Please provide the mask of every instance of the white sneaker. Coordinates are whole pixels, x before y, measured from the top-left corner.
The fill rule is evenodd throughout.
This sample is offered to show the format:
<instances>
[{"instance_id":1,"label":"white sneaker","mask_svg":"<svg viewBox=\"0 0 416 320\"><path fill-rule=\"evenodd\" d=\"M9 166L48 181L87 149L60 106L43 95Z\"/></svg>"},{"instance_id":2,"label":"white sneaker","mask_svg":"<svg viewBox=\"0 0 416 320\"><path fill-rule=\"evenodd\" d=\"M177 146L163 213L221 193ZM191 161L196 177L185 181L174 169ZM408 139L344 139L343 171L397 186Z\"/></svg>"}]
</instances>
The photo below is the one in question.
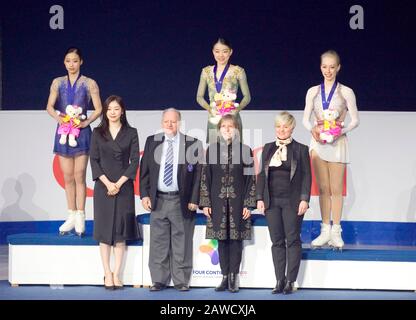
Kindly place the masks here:
<instances>
[{"instance_id":1,"label":"white sneaker","mask_svg":"<svg viewBox=\"0 0 416 320\"><path fill-rule=\"evenodd\" d=\"M336 249L338 249L342 250L343 246L344 246L344 242L341 236L341 234L342 230L340 225L333 224L331 231L331 238L328 244Z\"/></svg>"},{"instance_id":2,"label":"white sneaker","mask_svg":"<svg viewBox=\"0 0 416 320\"><path fill-rule=\"evenodd\" d=\"M85 212L82 210L77 210L75 216L75 231L77 234L77 235L81 237L85 232Z\"/></svg>"},{"instance_id":3,"label":"white sneaker","mask_svg":"<svg viewBox=\"0 0 416 320\"><path fill-rule=\"evenodd\" d=\"M70 232L75 226L75 217L76 211L72 210L68 210L69 215L65 222L59 227L59 231L61 235L63 235Z\"/></svg>"},{"instance_id":4,"label":"white sneaker","mask_svg":"<svg viewBox=\"0 0 416 320\"><path fill-rule=\"evenodd\" d=\"M311 247L314 248L321 247L327 244L331 239L331 225L329 224L321 223L321 232L319 236L311 242Z\"/></svg>"}]
</instances>

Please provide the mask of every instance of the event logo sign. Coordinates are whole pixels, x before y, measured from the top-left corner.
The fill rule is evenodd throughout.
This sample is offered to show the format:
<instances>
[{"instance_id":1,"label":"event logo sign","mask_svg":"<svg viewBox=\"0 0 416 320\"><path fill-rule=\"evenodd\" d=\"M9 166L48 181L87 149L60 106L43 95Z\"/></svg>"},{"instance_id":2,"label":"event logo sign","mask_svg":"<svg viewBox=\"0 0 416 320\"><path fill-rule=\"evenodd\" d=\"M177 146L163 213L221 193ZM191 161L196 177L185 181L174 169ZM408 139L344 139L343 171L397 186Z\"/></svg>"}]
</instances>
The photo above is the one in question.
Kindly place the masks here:
<instances>
[{"instance_id":1,"label":"event logo sign","mask_svg":"<svg viewBox=\"0 0 416 320\"><path fill-rule=\"evenodd\" d=\"M209 255L211 259L211 263L214 265L218 265L219 261L218 248L218 241L213 239L212 239L206 244L202 244L199 248L200 251Z\"/></svg>"}]
</instances>

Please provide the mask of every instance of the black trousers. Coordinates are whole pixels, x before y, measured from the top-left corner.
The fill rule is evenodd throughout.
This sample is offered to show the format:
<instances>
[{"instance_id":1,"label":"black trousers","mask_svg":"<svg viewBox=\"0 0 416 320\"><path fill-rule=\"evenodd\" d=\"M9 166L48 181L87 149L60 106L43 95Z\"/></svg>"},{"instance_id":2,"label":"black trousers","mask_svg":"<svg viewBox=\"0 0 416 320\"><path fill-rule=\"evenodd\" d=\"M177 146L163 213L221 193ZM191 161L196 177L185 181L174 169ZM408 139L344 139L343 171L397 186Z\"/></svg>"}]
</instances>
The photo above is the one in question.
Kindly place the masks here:
<instances>
[{"instance_id":1,"label":"black trousers","mask_svg":"<svg viewBox=\"0 0 416 320\"><path fill-rule=\"evenodd\" d=\"M285 198L281 199L272 198L270 205L265 214L272 243L272 248L271 248L276 278L277 280L281 280L286 277L288 281L296 281L302 256L301 238L300 237L303 216L297 216L298 208L293 208L290 204L290 200Z\"/></svg>"},{"instance_id":2,"label":"black trousers","mask_svg":"<svg viewBox=\"0 0 416 320\"><path fill-rule=\"evenodd\" d=\"M219 259L221 271L222 275L226 275L230 273L234 273L238 274L239 272L241 262L242 258L243 242L242 240L232 240L229 239L225 240L218 240L218 245Z\"/></svg>"}]
</instances>

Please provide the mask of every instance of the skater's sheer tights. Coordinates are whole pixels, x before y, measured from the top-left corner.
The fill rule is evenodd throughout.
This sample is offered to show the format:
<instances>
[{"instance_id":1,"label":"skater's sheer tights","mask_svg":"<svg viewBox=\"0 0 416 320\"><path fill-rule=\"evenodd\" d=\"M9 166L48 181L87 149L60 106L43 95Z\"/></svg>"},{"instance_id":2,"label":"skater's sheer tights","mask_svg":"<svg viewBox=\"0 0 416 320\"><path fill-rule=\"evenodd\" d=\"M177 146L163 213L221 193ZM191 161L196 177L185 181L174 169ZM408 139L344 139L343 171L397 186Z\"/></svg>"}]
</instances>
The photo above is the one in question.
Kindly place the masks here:
<instances>
[{"instance_id":1,"label":"skater's sheer tights","mask_svg":"<svg viewBox=\"0 0 416 320\"><path fill-rule=\"evenodd\" d=\"M329 162L321 159L313 149L311 153L312 165L314 170L316 182L318 186L320 195L319 198L322 220L324 224L329 224L331 220L331 211L332 213L332 220L334 224L340 224L342 214L343 202L343 198L342 194L343 188L343 181L345 169L345 164L341 163Z\"/></svg>"}]
</instances>

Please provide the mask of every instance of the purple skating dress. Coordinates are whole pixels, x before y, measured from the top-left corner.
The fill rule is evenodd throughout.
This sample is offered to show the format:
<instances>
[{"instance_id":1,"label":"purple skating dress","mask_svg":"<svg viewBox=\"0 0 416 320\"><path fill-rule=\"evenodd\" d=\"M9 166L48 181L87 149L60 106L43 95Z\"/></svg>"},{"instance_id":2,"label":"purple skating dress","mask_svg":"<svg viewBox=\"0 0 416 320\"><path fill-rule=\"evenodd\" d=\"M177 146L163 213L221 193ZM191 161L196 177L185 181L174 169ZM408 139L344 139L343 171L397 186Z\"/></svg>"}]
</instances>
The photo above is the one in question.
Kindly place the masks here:
<instances>
[{"instance_id":1,"label":"purple skating dress","mask_svg":"<svg viewBox=\"0 0 416 320\"><path fill-rule=\"evenodd\" d=\"M83 108L82 114L86 116L91 100L90 88L92 86L96 87L95 81L87 77L80 75L74 84L71 86L67 76L60 77L53 80L51 87L51 90L57 91L58 97L54 108L64 114L66 113L66 106L70 104ZM77 143L76 147L69 146L68 141L63 145L59 143L60 136L58 133L59 124L58 123L55 135L54 147L53 152L56 154L68 157L73 157L84 154L89 154L90 142L92 132L90 126L80 129L79 135L76 139Z\"/></svg>"}]
</instances>

